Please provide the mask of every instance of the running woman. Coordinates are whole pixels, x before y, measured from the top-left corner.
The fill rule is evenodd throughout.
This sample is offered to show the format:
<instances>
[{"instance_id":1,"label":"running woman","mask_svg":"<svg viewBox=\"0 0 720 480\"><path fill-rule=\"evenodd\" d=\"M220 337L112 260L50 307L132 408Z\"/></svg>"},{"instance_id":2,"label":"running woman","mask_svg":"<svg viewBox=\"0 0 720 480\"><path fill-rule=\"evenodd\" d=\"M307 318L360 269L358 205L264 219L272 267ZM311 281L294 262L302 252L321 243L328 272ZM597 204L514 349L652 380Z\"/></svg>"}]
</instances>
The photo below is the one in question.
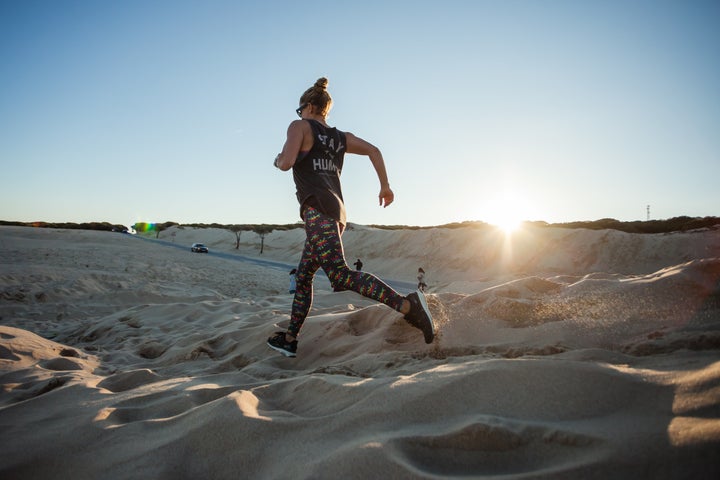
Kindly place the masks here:
<instances>
[{"instance_id":1,"label":"running woman","mask_svg":"<svg viewBox=\"0 0 720 480\"><path fill-rule=\"evenodd\" d=\"M435 333L435 327L422 292L414 292L404 297L374 275L349 268L346 262L341 237L346 224L346 214L340 180L345 153L368 156L380 181L379 206L387 207L394 201L394 194L390 187L382 154L378 148L353 134L329 126L326 121L333 101L327 90L328 80L322 77L301 96L296 112L301 119L290 123L282 152L275 158L274 166L283 171L292 170L301 217L304 221L306 240L296 275L296 290L292 305L290 323L286 332L276 332L267 342L270 347L289 357L296 357L299 333L312 305L314 276L319 268L323 269L335 291L350 290L389 306L404 315L406 321L423 332L426 344L432 343Z\"/></svg>"}]
</instances>

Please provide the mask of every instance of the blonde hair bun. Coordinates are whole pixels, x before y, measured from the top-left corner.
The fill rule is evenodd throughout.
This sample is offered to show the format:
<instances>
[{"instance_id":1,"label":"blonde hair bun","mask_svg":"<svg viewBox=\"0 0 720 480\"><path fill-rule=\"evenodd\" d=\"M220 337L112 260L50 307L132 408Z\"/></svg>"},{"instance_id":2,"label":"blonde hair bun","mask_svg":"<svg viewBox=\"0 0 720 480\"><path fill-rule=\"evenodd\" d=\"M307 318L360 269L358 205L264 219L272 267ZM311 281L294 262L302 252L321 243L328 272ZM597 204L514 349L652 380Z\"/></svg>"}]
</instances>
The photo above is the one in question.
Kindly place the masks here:
<instances>
[{"instance_id":1,"label":"blonde hair bun","mask_svg":"<svg viewBox=\"0 0 720 480\"><path fill-rule=\"evenodd\" d=\"M314 84L314 85L306 90L301 97L299 104L302 105L307 103L311 104L319 109L319 113L324 116L327 116L332 105L332 98L327 90L328 80L326 77L320 77Z\"/></svg>"},{"instance_id":2,"label":"blonde hair bun","mask_svg":"<svg viewBox=\"0 0 720 480\"><path fill-rule=\"evenodd\" d=\"M328 83L328 79L324 77L321 77L315 82L314 87L317 89L323 90L327 90Z\"/></svg>"}]
</instances>

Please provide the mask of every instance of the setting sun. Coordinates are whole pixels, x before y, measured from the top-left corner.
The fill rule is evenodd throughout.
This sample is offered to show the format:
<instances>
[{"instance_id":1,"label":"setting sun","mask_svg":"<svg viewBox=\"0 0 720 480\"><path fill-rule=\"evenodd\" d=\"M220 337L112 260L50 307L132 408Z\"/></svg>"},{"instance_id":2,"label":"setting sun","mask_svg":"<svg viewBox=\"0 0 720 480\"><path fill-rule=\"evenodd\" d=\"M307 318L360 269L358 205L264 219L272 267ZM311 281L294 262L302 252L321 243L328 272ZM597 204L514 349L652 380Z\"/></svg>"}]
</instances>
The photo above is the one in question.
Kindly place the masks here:
<instances>
[{"instance_id":1,"label":"setting sun","mask_svg":"<svg viewBox=\"0 0 720 480\"><path fill-rule=\"evenodd\" d=\"M491 224L496 226L507 234L512 233L520 227L523 221L527 220L526 202L519 196L511 192L506 192L497 197L489 205L489 210L486 216L486 221Z\"/></svg>"},{"instance_id":2,"label":"setting sun","mask_svg":"<svg viewBox=\"0 0 720 480\"><path fill-rule=\"evenodd\" d=\"M502 230L507 234L512 233L518 229L522 223L522 220L519 218L508 217L493 223L496 226Z\"/></svg>"}]
</instances>

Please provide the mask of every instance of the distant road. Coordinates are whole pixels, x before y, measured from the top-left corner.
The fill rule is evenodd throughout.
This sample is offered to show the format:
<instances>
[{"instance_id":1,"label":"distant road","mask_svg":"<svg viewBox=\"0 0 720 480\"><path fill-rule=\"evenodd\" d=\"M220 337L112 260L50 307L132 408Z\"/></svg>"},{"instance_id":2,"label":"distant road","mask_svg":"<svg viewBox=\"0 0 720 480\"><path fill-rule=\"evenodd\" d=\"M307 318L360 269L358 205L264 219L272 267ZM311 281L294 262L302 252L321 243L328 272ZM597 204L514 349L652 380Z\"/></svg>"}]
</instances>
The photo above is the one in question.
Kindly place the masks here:
<instances>
[{"instance_id":1,"label":"distant road","mask_svg":"<svg viewBox=\"0 0 720 480\"><path fill-rule=\"evenodd\" d=\"M232 253L210 251L207 255L230 260L256 264L268 268L276 269L286 273L292 269L297 268L297 264L290 264L269 260L260 259ZM398 292L404 294L414 291L417 287L415 283L398 280L384 279L381 279ZM161 244L170 247L176 248L190 253L190 246L180 244L165 240L148 238L140 235L130 235L133 237L143 240ZM317 274L326 280L328 279L325 274L321 269Z\"/></svg>"}]
</instances>

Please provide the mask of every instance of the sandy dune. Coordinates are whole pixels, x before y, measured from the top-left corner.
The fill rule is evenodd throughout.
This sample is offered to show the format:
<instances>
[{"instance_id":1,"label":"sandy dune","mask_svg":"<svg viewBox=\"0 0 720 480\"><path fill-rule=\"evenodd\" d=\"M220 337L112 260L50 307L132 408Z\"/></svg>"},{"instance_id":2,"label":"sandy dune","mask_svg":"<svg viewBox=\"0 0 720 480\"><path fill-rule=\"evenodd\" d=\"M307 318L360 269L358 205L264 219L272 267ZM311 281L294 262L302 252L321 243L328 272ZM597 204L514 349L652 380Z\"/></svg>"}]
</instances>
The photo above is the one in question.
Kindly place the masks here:
<instances>
[{"instance_id":1,"label":"sandy dune","mask_svg":"<svg viewBox=\"0 0 720 480\"><path fill-rule=\"evenodd\" d=\"M298 259L304 235L300 229L266 235L261 256L259 236L243 231L239 250L232 231L177 228L162 232L159 240L102 232L0 227L0 475L1 479L274 478L720 478L720 229L661 235L634 235L613 231L528 228L509 239L497 232L469 228L384 231L356 225L345 234L346 259L362 258L366 269L387 278L412 284L419 265L428 272L430 292L428 299L441 331L431 346L396 313L350 292L331 293L326 280L317 279L315 306L303 330L297 359L286 359L265 346L265 339L289 318L288 270ZM209 245L210 255L189 253L193 241ZM267 267L231 257L271 260Z\"/></svg>"}]
</instances>

